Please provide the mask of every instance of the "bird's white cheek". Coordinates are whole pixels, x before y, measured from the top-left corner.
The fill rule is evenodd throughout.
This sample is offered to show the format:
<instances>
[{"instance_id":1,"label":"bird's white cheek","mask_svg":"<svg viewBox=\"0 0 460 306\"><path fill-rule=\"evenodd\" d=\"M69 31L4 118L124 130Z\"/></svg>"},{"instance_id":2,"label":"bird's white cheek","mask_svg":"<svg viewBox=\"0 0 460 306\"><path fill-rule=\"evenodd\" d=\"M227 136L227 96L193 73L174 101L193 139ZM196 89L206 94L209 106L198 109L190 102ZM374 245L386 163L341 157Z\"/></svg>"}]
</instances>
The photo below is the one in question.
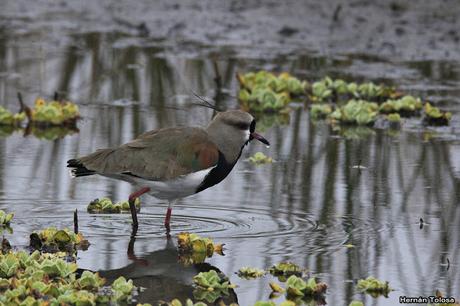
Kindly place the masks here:
<instances>
[{"instance_id":1,"label":"bird's white cheek","mask_svg":"<svg viewBox=\"0 0 460 306\"><path fill-rule=\"evenodd\" d=\"M247 142L250 138L250 132L251 131L247 130L245 132L245 139Z\"/></svg>"}]
</instances>

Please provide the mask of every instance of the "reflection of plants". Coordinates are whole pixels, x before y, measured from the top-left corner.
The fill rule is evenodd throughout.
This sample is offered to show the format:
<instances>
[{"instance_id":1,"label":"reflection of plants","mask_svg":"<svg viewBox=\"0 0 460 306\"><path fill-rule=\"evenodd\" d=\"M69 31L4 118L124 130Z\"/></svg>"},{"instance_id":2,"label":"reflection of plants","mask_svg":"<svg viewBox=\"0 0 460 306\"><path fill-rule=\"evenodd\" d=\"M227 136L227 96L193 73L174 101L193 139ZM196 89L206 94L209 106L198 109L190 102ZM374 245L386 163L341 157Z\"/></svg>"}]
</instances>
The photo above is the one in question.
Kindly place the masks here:
<instances>
[{"instance_id":1,"label":"reflection of plants","mask_svg":"<svg viewBox=\"0 0 460 306\"><path fill-rule=\"evenodd\" d=\"M371 276L366 279L362 279L358 281L357 288L357 289L361 291L369 294L374 297L379 297L377 296L383 295L387 297L389 292L393 290L389 287L389 283L386 281L381 281Z\"/></svg>"},{"instance_id":2,"label":"reflection of plants","mask_svg":"<svg viewBox=\"0 0 460 306\"><path fill-rule=\"evenodd\" d=\"M332 131L337 134L347 139L354 139L358 140L360 139L364 139L370 136L375 135L375 130L369 127L365 126L347 126L335 125L332 127Z\"/></svg>"},{"instance_id":3,"label":"reflection of plants","mask_svg":"<svg viewBox=\"0 0 460 306\"><path fill-rule=\"evenodd\" d=\"M196 287L193 293L194 297L199 300L204 300L210 303L212 303L218 299L218 298L229 294L229 289L235 288L235 285L229 283L228 279L224 276L221 277L216 271L212 270L207 272L200 272L198 275L194 276L193 281Z\"/></svg>"},{"instance_id":4,"label":"reflection of plants","mask_svg":"<svg viewBox=\"0 0 460 306\"><path fill-rule=\"evenodd\" d=\"M130 210L129 201L123 201L116 203L112 203L111 199L105 198L95 199L95 200L91 201L87 207L87 211L90 213L116 213L129 212ZM138 197L135 201L135 206L138 211L140 210L140 200Z\"/></svg>"},{"instance_id":5,"label":"reflection of plants","mask_svg":"<svg viewBox=\"0 0 460 306\"><path fill-rule=\"evenodd\" d=\"M257 122L257 130L263 132L274 126L277 126L288 125L290 121L290 114L286 112L281 112L279 113L274 114L260 113L256 114Z\"/></svg>"}]
</instances>

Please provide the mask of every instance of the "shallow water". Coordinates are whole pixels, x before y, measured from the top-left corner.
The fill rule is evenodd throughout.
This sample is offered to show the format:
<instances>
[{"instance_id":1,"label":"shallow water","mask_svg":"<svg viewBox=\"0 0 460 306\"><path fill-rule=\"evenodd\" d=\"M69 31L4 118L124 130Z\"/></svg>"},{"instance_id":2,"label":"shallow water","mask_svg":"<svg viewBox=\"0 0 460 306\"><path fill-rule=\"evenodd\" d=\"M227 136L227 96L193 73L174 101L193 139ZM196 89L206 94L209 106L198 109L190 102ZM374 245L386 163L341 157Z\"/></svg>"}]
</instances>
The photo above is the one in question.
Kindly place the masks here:
<instances>
[{"instance_id":1,"label":"shallow water","mask_svg":"<svg viewBox=\"0 0 460 306\"><path fill-rule=\"evenodd\" d=\"M366 305L396 305L400 295L415 296L433 294L436 289L460 299L460 107L460 64L456 62L392 62L360 55L316 56L309 53L279 57L269 61L219 54L217 63L222 77L224 95L215 95L215 67L211 56L191 54L187 57L172 56L158 48L133 43L125 35L93 33L66 37L57 44L46 45L32 34L0 39L0 104L16 109L16 92L21 91L29 105L38 94L50 98L57 89L80 105L83 118L79 124L80 132L51 142L18 132L0 138L0 209L15 212L12 235L7 235L14 245L26 246L30 232L52 225L72 227L73 210L78 209L80 229L91 243L89 250L78 254L79 267L101 271L107 277L122 275L133 278L136 284L147 288L138 301L146 302L191 296L191 278L200 268L179 265L174 247L175 239L167 241L162 223L167 204L151 197L143 197L138 236L130 244L131 224L129 215L88 215L86 205L95 198L107 196L115 200L124 200L132 190L129 184L97 176L71 179L65 166L68 159L106 147L116 146L149 129L178 125L205 125L212 117L212 109L193 106L193 92L215 100L220 107L235 108L237 88L234 72L265 68L277 71L289 71L303 78L317 79L327 74L351 79L383 81L396 84L406 91L432 100L455 114L450 127L431 129L424 128L415 120L407 120L401 132L363 129L359 137L341 137L331 132L326 124L312 122L302 104L294 105L287 124L270 126L277 118L259 118L259 128L272 145L268 149L258 143L251 143L230 176L222 183L197 195L181 200L173 209L172 236L181 231L199 233L226 244L225 256L216 255L207 262L226 274L238 286L232 299L243 305L251 305L258 300L269 300L271 276L251 281L239 279L234 273L243 266L266 268L282 260L295 261L330 286L326 298L329 305L345 305L354 299L363 300ZM386 298L375 299L356 292L355 282L370 275L388 281L395 290ZM256 167L245 160L259 150L276 159L273 164ZM127 258L128 247L138 259Z\"/></svg>"}]
</instances>

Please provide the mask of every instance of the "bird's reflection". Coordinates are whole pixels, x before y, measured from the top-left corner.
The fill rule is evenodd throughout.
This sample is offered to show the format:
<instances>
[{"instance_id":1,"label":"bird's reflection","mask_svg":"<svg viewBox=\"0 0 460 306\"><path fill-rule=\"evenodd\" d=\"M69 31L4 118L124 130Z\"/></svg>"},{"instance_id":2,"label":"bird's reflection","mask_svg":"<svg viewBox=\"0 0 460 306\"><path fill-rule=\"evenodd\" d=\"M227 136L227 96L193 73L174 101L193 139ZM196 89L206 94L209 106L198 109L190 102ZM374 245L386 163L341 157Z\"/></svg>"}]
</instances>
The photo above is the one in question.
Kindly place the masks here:
<instances>
[{"instance_id":1,"label":"bird's reflection","mask_svg":"<svg viewBox=\"0 0 460 306\"><path fill-rule=\"evenodd\" d=\"M183 301L189 298L193 299L193 277L200 272L206 272L212 270L221 273L218 268L207 263L201 263L189 265L184 265L179 259L179 252L170 236L166 235L166 243L164 249L155 251L140 257L136 256L134 248L136 238L134 230L128 245L127 256L133 262L122 268L110 270L103 270L98 272L110 283L120 276L123 276L128 279L132 279L136 286L146 288L137 298L138 303L156 303L160 300L169 301L176 298ZM226 306L232 303L238 303L237 295L231 288L229 295L220 300L215 301L213 305L221 305L222 301Z\"/></svg>"}]
</instances>

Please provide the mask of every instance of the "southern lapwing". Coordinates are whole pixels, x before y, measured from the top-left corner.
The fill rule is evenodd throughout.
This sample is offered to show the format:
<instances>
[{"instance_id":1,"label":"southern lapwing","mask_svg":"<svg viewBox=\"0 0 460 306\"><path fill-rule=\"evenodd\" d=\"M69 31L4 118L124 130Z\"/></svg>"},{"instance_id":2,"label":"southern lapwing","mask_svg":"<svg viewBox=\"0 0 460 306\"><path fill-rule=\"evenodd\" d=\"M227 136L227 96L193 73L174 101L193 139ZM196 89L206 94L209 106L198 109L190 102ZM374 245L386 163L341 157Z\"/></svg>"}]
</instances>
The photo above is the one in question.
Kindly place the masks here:
<instances>
[{"instance_id":1,"label":"southern lapwing","mask_svg":"<svg viewBox=\"0 0 460 306\"><path fill-rule=\"evenodd\" d=\"M98 174L108 177L126 181L136 185L139 189L130 195L129 199L134 229L137 230L137 215L134 203L135 199L143 194L148 193L160 199L166 199L169 203L164 224L169 233L172 205L179 199L202 191L221 182L230 172L241 155L243 149L251 140L256 139L267 145L270 143L255 131L256 121L249 113L237 109L218 113L206 128L192 127L185 127L165 128L146 132L135 139L117 148L101 149L89 155L68 161L68 167L72 168L71 173L76 177Z\"/></svg>"}]
</instances>

